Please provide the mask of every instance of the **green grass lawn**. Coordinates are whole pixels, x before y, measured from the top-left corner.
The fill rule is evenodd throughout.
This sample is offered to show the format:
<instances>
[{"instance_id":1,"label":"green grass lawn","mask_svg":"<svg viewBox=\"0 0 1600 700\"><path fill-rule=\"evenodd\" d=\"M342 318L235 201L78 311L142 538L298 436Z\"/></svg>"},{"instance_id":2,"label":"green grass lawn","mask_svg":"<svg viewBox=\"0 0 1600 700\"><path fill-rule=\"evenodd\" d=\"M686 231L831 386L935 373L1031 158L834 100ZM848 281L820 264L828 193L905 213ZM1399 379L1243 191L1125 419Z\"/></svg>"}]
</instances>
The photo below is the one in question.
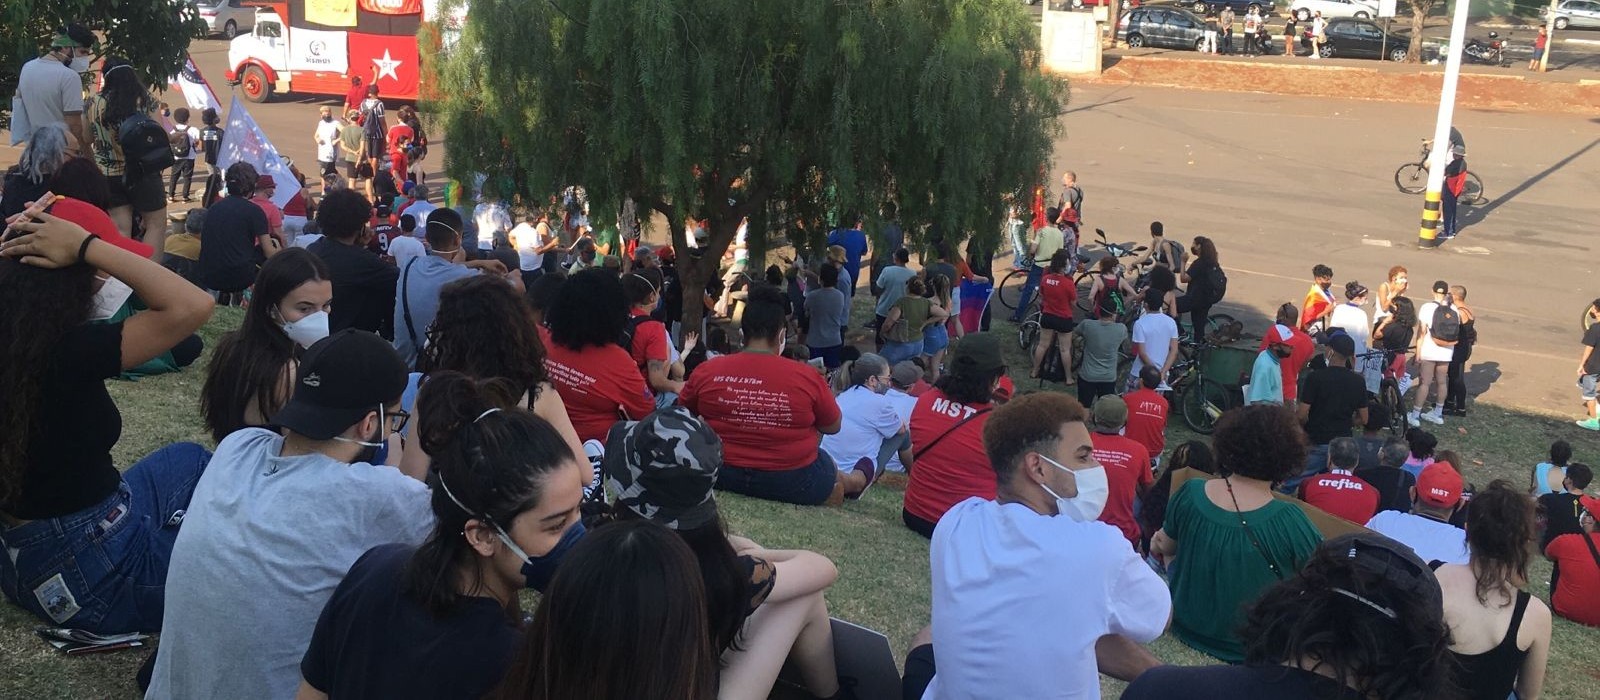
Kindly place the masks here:
<instances>
[{"instance_id":1,"label":"green grass lawn","mask_svg":"<svg viewBox=\"0 0 1600 700\"><path fill-rule=\"evenodd\" d=\"M841 574L828 596L832 614L883 631L902 658L913 635L928 621L930 601L926 540L904 528L900 519L902 491L888 483L875 487L861 500L836 508L792 506L718 494L730 527L770 547L813 549L833 559ZM31 632L40 622L11 605L0 605L0 698L134 698L134 673L149 651L128 651L88 657L69 657L54 651ZM1468 480L1482 486L1499 477L1525 486L1531 466L1542 458L1553 439L1564 438L1578 446L1578 460L1594 462L1593 439L1564 418L1506 411L1479 404L1467 419L1454 421L1439 434L1441 447L1459 451L1469 463L1463 466ZM129 466L139 457L172 441L193 440L209 444L198 415L197 400L204 369L198 366L181 373L110 385L124 418L123 436L114 453L118 465ZM1600 679L1600 631L1557 619L1546 685L1548 697L1576 700L1595 697ZM1013 325L995 322L1019 391L1039 390L1038 382L1026 378L1029 364L1017 344ZM1151 650L1165 662L1189 665L1210 662L1167 635L1154 643ZM202 330L209 347L218 334L240 322L241 312L225 308ZM1549 565L1540 558L1531 573L1531 591L1547 600ZM856 319L870 318L866 293L856 298ZM1192 437L1178 424L1169 431L1169 445ZM1121 684L1107 679L1101 686L1110 698L1120 693ZM1058 385L1045 384L1042 390L1060 390Z\"/></svg>"}]
</instances>

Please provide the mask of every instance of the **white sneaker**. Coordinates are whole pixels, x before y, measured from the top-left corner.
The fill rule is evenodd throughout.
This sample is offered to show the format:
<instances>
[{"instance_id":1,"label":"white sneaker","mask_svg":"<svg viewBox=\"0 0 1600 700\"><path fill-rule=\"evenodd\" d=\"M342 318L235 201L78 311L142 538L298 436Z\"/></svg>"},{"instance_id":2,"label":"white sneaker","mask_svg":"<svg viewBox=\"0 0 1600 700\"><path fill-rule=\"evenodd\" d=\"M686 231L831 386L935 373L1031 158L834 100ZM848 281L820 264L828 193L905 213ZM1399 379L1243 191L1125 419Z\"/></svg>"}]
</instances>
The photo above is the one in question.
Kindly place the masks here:
<instances>
[{"instance_id":1,"label":"white sneaker","mask_svg":"<svg viewBox=\"0 0 1600 700\"><path fill-rule=\"evenodd\" d=\"M1420 424L1420 412L1414 409L1407 414L1407 421L1409 425L1416 425Z\"/></svg>"},{"instance_id":2,"label":"white sneaker","mask_svg":"<svg viewBox=\"0 0 1600 700\"><path fill-rule=\"evenodd\" d=\"M1441 425L1444 423L1441 409L1435 409L1437 410L1425 414L1421 414L1421 418L1437 425Z\"/></svg>"}]
</instances>

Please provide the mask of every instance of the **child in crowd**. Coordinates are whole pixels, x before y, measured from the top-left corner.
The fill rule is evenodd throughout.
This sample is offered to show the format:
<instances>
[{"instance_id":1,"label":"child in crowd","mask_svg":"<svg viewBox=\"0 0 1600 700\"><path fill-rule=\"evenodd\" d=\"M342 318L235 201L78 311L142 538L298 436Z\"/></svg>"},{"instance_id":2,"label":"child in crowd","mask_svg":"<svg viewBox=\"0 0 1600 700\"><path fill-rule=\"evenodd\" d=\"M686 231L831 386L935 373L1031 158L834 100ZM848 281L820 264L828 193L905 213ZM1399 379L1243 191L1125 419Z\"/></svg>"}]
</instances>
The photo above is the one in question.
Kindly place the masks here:
<instances>
[{"instance_id":1,"label":"child in crowd","mask_svg":"<svg viewBox=\"0 0 1600 700\"><path fill-rule=\"evenodd\" d=\"M1572 448L1566 440L1557 440L1550 445L1548 461L1540 463L1533 468L1530 485L1530 493L1536 497L1554 493L1560 493L1564 490L1562 484L1566 476L1567 465L1572 456Z\"/></svg>"},{"instance_id":2,"label":"child in crowd","mask_svg":"<svg viewBox=\"0 0 1600 700\"><path fill-rule=\"evenodd\" d=\"M1405 437L1410 449L1410 455L1401 468L1416 478L1424 468L1435 462L1434 453L1437 446L1437 438L1432 434L1419 428L1409 428L1406 433Z\"/></svg>"}]
</instances>

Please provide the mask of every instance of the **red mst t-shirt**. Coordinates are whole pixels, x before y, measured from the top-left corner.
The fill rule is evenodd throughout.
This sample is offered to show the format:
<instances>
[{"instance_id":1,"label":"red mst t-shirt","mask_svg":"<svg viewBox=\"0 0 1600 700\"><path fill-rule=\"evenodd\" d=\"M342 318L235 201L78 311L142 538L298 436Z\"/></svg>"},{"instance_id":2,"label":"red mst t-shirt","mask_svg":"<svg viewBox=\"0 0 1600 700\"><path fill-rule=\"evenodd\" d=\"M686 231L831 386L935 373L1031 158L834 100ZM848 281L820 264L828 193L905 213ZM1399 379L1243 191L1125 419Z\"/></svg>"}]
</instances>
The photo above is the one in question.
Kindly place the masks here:
<instances>
[{"instance_id":1,"label":"red mst t-shirt","mask_svg":"<svg viewBox=\"0 0 1600 700\"><path fill-rule=\"evenodd\" d=\"M1076 284L1071 277L1065 274L1047 273L1041 278L1040 287L1042 312L1054 316L1070 319L1074 317L1073 306L1077 299L1077 289Z\"/></svg>"},{"instance_id":2,"label":"red mst t-shirt","mask_svg":"<svg viewBox=\"0 0 1600 700\"><path fill-rule=\"evenodd\" d=\"M548 330L540 327L546 350L545 366L550 381L560 395L580 441L592 439L604 441L611 426L625 415L627 419L640 420L654 410L654 399L626 351L612 343L600 348L588 347L575 351L550 341Z\"/></svg>"},{"instance_id":3,"label":"red mst t-shirt","mask_svg":"<svg viewBox=\"0 0 1600 700\"><path fill-rule=\"evenodd\" d=\"M765 352L745 351L708 360L697 368L681 392L680 403L704 419L723 441L724 464L751 469L779 471L803 468L817 460L822 427L838 424L842 413L822 376L808 365Z\"/></svg>"},{"instance_id":4,"label":"red mst t-shirt","mask_svg":"<svg viewBox=\"0 0 1600 700\"><path fill-rule=\"evenodd\" d=\"M1098 520L1119 528L1125 537L1136 547L1140 537L1140 528L1132 513L1132 506L1138 495L1140 486L1148 488L1153 482L1149 452L1138 442L1125 436L1095 432L1091 434L1094 458L1106 470L1110 495Z\"/></svg>"},{"instance_id":5,"label":"red mst t-shirt","mask_svg":"<svg viewBox=\"0 0 1600 700\"><path fill-rule=\"evenodd\" d=\"M1285 402L1296 400L1298 388L1298 377L1316 351L1315 341L1306 333L1297 328L1290 328L1291 336L1288 343L1291 348L1291 354L1280 361L1283 395ZM1267 349L1267 341L1264 337L1258 348L1258 352Z\"/></svg>"},{"instance_id":6,"label":"red mst t-shirt","mask_svg":"<svg viewBox=\"0 0 1600 700\"><path fill-rule=\"evenodd\" d=\"M1153 389L1141 388L1123 395L1129 411L1123 434L1142 445L1152 457L1163 453L1165 445L1165 432L1170 408L1168 400Z\"/></svg>"},{"instance_id":7,"label":"red mst t-shirt","mask_svg":"<svg viewBox=\"0 0 1600 700\"><path fill-rule=\"evenodd\" d=\"M639 323L634 330L630 353L635 364L648 383L648 370L646 365L649 360L659 360L664 362L670 359L670 349L668 345L666 328L660 321L647 320ZM632 318L649 317L648 313L641 312L636 309L631 312Z\"/></svg>"},{"instance_id":8,"label":"red mst t-shirt","mask_svg":"<svg viewBox=\"0 0 1600 700\"><path fill-rule=\"evenodd\" d=\"M1303 482L1300 494L1301 500L1330 514L1358 524L1365 524L1376 513L1380 495L1376 488L1348 470L1332 470L1327 473Z\"/></svg>"},{"instance_id":9,"label":"red mst t-shirt","mask_svg":"<svg viewBox=\"0 0 1600 700\"><path fill-rule=\"evenodd\" d=\"M904 510L934 524L955 504L974 496L992 501L996 497L996 479L983 445L982 436L985 423L992 414L990 402L967 405L950 400L935 386L920 396L910 415L910 435L915 456L904 498ZM986 411L951 431L952 427L981 410Z\"/></svg>"},{"instance_id":10,"label":"red mst t-shirt","mask_svg":"<svg viewBox=\"0 0 1600 700\"><path fill-rule=\"evenodd\" d=\"M1582 538L1587 537L1600 549L1600 534L1569 534L1556 537L1546 548L1546 555L1554 561L1561 571L1556 591L1552 595L1552 606L1557 614L1580 623L1592 626L1600 626L1600 564L1596 563L1590 550Z\"/></svg>"}]
</instances>

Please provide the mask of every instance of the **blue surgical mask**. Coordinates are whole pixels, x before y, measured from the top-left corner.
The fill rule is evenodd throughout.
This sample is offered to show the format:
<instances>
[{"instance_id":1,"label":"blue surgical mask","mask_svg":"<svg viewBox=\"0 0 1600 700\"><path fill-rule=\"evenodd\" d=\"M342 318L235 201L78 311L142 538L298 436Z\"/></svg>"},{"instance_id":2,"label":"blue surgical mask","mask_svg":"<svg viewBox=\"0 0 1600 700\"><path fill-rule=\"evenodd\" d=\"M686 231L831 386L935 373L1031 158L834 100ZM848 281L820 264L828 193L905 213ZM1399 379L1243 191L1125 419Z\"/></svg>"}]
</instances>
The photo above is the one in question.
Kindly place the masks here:
<instances>
[{"instance_id":1,"label":"blue surgical mask","mask_svg":"<svg viewBox=\"0 0 1600 700\"><path fill-rule=\"evenodd\" d=\"M525 578L525 587L544 593L553 578L562 560L576 545L586 533L586 529L581 519L568 528L556 545L547 553L538 557L529 557L498 525L494 525L498 537L508 548L524 562L521 571Z\"/></svg>"}]
</instances>

